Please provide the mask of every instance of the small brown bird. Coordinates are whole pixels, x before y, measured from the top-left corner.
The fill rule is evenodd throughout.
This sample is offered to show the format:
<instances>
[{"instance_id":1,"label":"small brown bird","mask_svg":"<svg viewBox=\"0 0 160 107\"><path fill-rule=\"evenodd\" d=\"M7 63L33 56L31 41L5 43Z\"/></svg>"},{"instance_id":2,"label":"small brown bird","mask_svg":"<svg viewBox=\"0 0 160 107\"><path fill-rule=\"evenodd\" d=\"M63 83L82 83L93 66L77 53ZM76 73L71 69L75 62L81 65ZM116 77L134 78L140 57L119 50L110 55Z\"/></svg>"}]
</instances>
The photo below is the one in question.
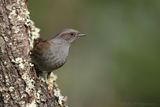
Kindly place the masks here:
<instances>
[{"instance_id":1,"label":"small brown bird","mask_svg":"<svg viewBox=\"0 0 160 107\"><path fill-rule=\"evenodd\" d=\"M46 79L47 79L48 75L53 71L59 68L65 64L69 51L72 41L73 42L77 39L85 35L74 29L66 29L64 30L55 36L55 37L48 40L44 40L40 39L35 40L34 47L32 51L31 57L33 62L34 63L36 68L39 69L38 72L39 70L38 74L42 76Z\"/></svg>"}]
</instances>

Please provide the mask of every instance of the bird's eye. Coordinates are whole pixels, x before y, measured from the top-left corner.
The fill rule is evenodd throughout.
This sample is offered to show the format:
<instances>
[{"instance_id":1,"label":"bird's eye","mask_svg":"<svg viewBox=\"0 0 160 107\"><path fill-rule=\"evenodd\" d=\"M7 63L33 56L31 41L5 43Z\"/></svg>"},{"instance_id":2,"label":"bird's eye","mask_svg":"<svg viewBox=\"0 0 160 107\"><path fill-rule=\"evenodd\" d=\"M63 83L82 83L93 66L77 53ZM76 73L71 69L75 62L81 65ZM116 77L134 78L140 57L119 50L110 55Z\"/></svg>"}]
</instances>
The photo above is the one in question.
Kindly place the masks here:
<instances>
[{"instance_id":1,"label":"bird's eye","mask_svg":"<svg viewBox=\"0 0 160 107\"><path fill-rule=\"evenodd\" d=\"M74 36L74 33L70 33L71 36Z\"/></svg>"}]
</instances>

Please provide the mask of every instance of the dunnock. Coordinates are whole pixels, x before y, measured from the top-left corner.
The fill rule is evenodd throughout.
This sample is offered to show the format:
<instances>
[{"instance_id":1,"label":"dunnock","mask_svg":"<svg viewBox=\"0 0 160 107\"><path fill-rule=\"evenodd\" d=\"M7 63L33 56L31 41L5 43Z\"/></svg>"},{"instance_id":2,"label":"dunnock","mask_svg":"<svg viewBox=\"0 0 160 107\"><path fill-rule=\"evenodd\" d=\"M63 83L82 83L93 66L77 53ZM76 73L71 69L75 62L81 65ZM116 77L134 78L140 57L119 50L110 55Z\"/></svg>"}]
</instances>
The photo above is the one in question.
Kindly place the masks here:
<instances>
[{"instance_id":1,"label":"dunnock","mask_svg":"<svg viewBox=\"0 0 160 107\"><path fill-rule=\"evenodd\" d=\"M85 35L74 29L66 29L64 30L55 36L55 37L48 40L44 40L40 39L35 40L34 44L34 48L33 48L31 56L32 60L35 65L35 68L37 68L39 72L38 73L46 79L49 74L53 71L59 68L65 64L69 51L72 41L73 42L77 39Z\"/></svg>"}]
</instances>

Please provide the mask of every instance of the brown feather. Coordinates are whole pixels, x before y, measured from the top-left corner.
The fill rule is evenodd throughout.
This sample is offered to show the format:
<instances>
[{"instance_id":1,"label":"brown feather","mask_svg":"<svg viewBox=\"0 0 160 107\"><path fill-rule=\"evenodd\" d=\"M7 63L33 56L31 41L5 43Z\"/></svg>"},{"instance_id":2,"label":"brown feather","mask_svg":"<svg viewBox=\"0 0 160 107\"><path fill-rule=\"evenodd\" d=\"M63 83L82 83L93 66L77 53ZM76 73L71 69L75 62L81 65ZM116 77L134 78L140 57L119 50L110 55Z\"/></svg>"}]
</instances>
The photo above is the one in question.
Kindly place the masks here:
<instances>
[{"instance_id":1,"label":"brown feather","mask_svg":"<svg viewBox=\"0 0 160 107\"><path fill-rule=\"evenodd\" d=\"M34 49L31 51L34 53L40 54L44 52L45 50L49 48L50 45L47 40L42 40L40 37L38 40L37 38L34 42Z\"/></svg>"}]
</instances>

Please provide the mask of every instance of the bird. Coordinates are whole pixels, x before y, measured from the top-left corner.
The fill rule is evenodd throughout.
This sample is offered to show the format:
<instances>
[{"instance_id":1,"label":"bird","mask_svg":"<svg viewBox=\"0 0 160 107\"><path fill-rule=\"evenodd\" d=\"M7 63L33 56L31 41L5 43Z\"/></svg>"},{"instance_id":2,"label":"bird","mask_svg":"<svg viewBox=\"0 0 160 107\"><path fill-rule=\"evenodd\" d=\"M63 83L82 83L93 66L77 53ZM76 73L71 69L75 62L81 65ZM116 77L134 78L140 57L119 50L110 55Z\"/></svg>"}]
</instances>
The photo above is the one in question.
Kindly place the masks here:
<instances>
[{"instance_id":1,"label":"bird","mask_svg":"<svg viewBox=\"0 0 160 107\"><path fill-rule=\"evenodd\" d=\"M37 73L46 80L52 71L54 71L59 68L63 66L66 63L70 48L72 43L76 40L86 35L87 34L81 33L77 30L73 29L65 29L63 30L55 36L47 40L43 40L42 38L39 38L34 41L34 46L31 52L31 59L33 63L35 66Z\"/></svg>"}]
</instances>

